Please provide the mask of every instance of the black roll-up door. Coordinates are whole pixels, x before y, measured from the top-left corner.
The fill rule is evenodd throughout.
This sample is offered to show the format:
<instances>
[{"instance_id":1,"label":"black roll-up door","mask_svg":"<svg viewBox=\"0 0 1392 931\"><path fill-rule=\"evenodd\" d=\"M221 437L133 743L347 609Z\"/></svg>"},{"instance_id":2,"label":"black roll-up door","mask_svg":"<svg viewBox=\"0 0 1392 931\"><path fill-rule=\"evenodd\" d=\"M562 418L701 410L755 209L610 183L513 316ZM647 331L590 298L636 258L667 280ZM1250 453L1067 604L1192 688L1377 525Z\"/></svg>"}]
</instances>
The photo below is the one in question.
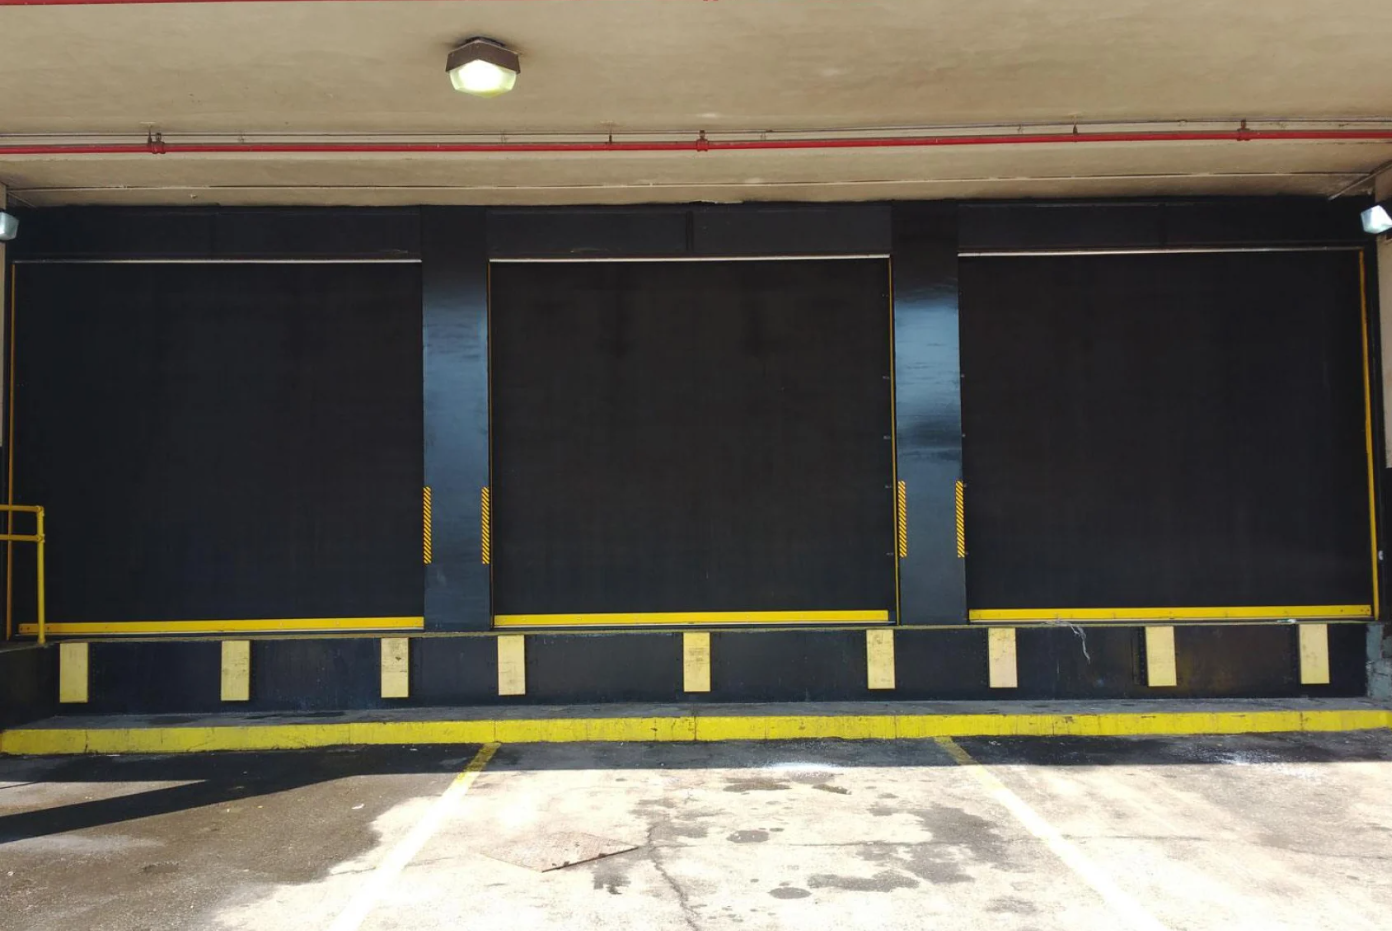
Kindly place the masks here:
<instances>
[{"instance_id":1,"label":"black roll-up door","mask_svg":"<svg viewBox=\"0 0 1392 931\"><path fill-rule=\"evenodd\" d=\"M865 612L887 620L894 605L890 326L887 265L883 260L825 261L607 262L494 264L491 281L492 451L494 614L528 616L710 612Z\"/></svg>"},{"instance_id":2,"label":"black roll-up door","mask_svg":"<svg viewBox=\"0 0 1392 931\"><path fill-rule=\"evenodd\" d=\"M970 258L961 262L963 401L969 604L974 609L1368 606L1372 597L1368 467L1358 254L1347 252L1291 252Z\"/></svg>"}]
</instances>

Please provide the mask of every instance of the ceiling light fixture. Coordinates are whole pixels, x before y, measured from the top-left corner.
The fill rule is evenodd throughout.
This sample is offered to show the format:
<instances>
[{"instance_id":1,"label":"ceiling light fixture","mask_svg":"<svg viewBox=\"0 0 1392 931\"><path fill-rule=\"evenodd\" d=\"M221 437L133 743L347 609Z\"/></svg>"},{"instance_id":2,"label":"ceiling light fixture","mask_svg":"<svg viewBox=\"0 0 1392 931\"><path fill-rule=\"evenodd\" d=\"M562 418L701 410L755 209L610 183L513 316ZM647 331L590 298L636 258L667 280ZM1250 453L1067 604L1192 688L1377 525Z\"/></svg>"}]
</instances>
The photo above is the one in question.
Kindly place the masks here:
<instances>
[{"instance_id":1,"label":"ceiling light fixture","mask_svg":"<svg viewBox=\"0 0 1392 931\"><path fill-rule=\"evenodd\" d=\"M18 233L19 219L13 215L6 212L0 211L0 242L7 242L15 239Z\"/></svg>"},{"instance_id":2,"label":"ceiling light fixture","mask_svg":"<svg viewBox=\"0 0 1392 931\"><path fill-rule=\"evenodd\" d=\"M1376 235L1392 231L1392 199L1378 204L1362 212L1361 217L1364 231L1369 234Z\"/></svg>"},{"instance_id":3,"label":"ceiling light fixture","mask_svg":"<svg viewBox=\"0 0 1392 931\"><path fill-rule=\"evenodd\" d=\"M453 87L458 91L480 97L495 97L512 90L520 71L520 60L518 54L495 40L484 37L473 37L450 53L446 67Z\"/></svg>"}]
</instances>

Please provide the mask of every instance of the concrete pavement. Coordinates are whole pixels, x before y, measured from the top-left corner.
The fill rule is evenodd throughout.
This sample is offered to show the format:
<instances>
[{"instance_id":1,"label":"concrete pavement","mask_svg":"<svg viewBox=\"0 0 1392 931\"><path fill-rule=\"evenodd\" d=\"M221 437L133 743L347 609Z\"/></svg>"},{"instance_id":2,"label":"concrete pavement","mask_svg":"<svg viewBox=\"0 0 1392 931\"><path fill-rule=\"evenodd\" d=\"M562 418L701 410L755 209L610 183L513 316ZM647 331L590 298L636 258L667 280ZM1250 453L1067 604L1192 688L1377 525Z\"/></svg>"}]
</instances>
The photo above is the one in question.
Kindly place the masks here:
<instances>
[{"instance_id":1,"label":"concrete pavement","mask_svg":"<svg viewBox=\"0 0 1392 931\"><path fill-rule=\"evenodd\" d=\"M504 745L463 778L477 745L131 757L13 758L0 760L0 929L258 929L566 929L1014 929L1018 931L1382 928L1392 915L1392 734L1372 732L1163 738L978 738L949 741Z\"/></svg>"}]
</instances>

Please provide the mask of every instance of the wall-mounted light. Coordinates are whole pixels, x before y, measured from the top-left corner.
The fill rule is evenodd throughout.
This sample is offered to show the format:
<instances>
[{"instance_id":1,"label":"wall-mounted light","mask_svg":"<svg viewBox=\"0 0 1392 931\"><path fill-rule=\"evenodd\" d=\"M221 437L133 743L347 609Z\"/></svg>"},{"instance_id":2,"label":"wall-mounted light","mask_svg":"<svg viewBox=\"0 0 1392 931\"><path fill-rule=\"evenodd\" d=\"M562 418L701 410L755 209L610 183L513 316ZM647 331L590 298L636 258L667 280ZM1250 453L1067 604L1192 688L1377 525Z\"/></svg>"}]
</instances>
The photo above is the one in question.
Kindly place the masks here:
<instances>
[{"instance_id":1,"label":"wall-mounted light","mask_svg":"<svg viewBox=\"0 0 1392 931\"><path fill-rule=\"evenodd\" d=\"M450 53L447 62L447 70L453 87L458 91L481 97L494 97L510 91L513 87L520 72L520 60L517 54L499 42L482 36L470 39Z\"/></svg>"},{"instance_id":2,"label":"wall-mounted light","mask_svg":"<svg viewBox=\"0 0 1392 931\"><path fill-rule=\"evenodd\" d=\"M6 212L0 211L0 242L6 242L15 239L18 233L19 221L17 217Z\"/></svg>"},{"instance_id":3,"label":"wall-mounted light","mask_svg":"<svg viewBox=\"0 0 1392 931\"><path fill-rule=\"evenodd\" d=\"M1366 233L1373 235L1378 235L1392 230L1392 199L1380 203L1362 212L1361 216L1363 228Z\"/></svg>"}]
</instances>

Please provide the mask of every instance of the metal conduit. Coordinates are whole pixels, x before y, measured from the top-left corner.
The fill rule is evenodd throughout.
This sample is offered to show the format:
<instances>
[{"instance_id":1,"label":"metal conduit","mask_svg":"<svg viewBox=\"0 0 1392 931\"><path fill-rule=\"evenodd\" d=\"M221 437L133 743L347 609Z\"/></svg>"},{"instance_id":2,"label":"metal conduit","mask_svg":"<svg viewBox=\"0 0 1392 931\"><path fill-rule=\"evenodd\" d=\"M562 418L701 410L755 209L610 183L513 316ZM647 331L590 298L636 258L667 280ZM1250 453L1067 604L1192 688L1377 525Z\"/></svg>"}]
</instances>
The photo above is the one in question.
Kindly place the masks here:
<instances>
[{"instance_id":1,"label":"metal conduit","mask_svg":"<svg viewBox=\"0 0 1392 931\"><path fill-rule=\"evenodd\" d=\"M1228 130L1124 131L1081 131L1037 133L1007 133L724 140L708 139L703 131L695 139L667 141L522 142L177 142L155 135L143 143L100 143L0 144L0 157L8 156L174 154L459 154L482 153L654 153L922 148L969 146L1026 146L1149 143L1263 142L1392 142L1392 129L1243 129ZM242 0L202 0L206 2L238 2ZM76 2L72 0L45 0L49 2Z\"/></svg>"}]
</instances>

